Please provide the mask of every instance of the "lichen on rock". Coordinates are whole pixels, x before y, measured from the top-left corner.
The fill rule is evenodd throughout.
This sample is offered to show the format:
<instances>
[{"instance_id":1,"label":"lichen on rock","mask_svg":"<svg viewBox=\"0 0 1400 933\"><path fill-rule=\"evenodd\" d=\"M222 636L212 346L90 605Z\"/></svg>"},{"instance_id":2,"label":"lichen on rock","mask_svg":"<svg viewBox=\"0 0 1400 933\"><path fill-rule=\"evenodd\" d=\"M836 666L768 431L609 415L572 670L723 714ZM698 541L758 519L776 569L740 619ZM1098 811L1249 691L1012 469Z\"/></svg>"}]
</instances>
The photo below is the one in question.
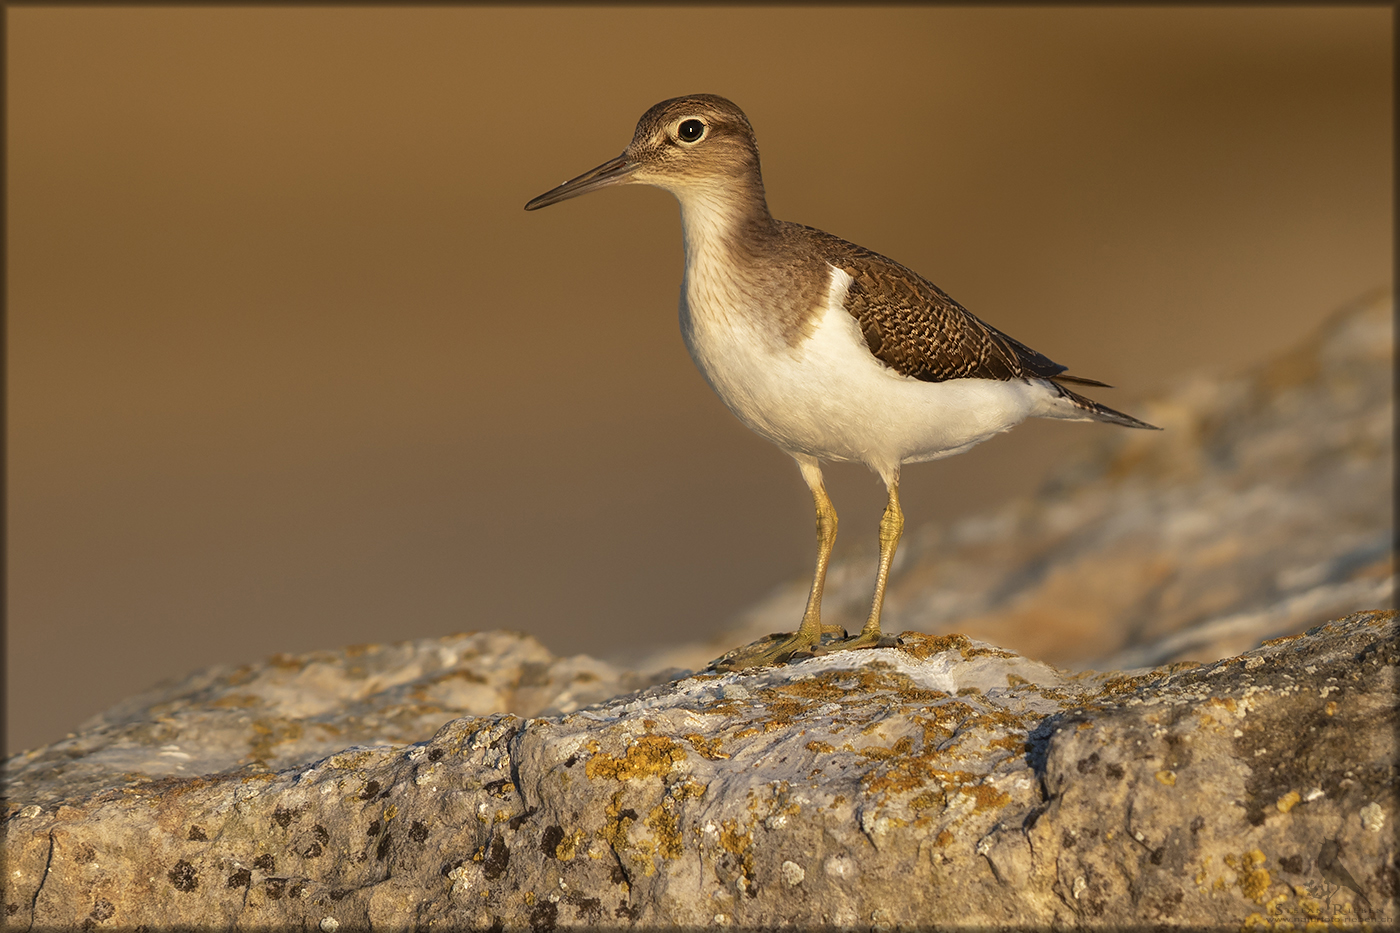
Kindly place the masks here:
<instances>
[{"instance_id":1,"label":"lichen on rock","mask_svg":"<svg viewBox=\"0 0 1400 933\"><path fill-rule=\"evenodd\" d=\"M1396 613L1359 614L1218 662L1111 673L1068 673L974 641L904 634L905 648L838 653L774 668L683 677L580 709L527 719L504 713L454 719L424 742L348 749L282 770L152 778L55 799L33 784L6 803L6 928L165 925L404 929L440 924L457 928L607 926L768 926L925 927L955 918L967 925L1230 924L1379 920L1394 916L1398 879L1392 826L1396 808Z\"/></svg>"}]
</instances>

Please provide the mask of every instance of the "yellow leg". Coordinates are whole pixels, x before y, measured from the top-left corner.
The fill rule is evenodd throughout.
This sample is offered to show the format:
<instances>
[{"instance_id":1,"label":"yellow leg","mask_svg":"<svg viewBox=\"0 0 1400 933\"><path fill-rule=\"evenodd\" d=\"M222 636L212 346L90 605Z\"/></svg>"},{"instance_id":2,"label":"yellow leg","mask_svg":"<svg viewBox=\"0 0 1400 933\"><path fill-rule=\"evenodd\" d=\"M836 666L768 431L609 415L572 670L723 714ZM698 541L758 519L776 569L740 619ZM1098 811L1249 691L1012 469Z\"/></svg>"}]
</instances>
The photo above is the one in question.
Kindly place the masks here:
<instances>
[{"instance_id":1,"label":"yellow leg","mask_svg":"<svg viewBox=\"0 0 1400 933\"><path fill-rule=\"evenodd\" d=\"M871 612L860 634L854 638L838 643L832 647L840 649L885 646L885 642L894 645L894 639L882 637L880 621L889 573L904 524L904 519L898 497L898 471L886 479L888 494L888 501L880 525L880 560Z\"/></svg>"},{"instance_id":2,"label":"yellow leg","mask_svg":"<svg viewBox=\"0 0 1400 933\"><path fill-rule=\"evenodd\" d=\"M805 612L797 632L787 636L774 636L774 640L766 646L755 646L732 653L714 664L718 670L732 670L786 662L794 653L818 650L823 632L845 635L839 626L825 626L821 623L820 612L826 574L837 531L838 521L836 511L826 491L818 460L805 458L796 458L804 479L811 490L815 504L818 556L814 577Z\"/></svg>"},{"instance_id":3,"label":"yellow leg","mask_svg":"<svg viewBox=\"0 0 1400 933\"><path fill-rule=\"evenodd\" d=\"M818 554L814 577L807 605L798 634L809 638L812 645L819 644L821 632L842 632L838 626L822 626L820 619L821 605L828 566L838 527L837 513L826 491L819 465L816 461L799 461L799 466L812 492L816 511L816 527L818 547Z\"/></svg>"}]
</instances>

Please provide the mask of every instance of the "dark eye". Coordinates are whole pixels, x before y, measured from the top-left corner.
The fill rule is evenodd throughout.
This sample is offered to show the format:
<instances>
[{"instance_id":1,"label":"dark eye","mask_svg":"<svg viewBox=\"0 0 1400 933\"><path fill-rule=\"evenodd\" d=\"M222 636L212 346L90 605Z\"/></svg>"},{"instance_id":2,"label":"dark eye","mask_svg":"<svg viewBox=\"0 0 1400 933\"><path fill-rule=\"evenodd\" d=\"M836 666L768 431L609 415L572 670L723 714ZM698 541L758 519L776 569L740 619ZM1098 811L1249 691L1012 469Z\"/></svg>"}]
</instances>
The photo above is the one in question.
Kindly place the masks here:
<instances>
[{"instance_id":1,"label":"dark eye","mask_svg":"<svg viewBox=\"0 0 1400 933\"><path fill-rule=\"evenodd\" d=\"M705 125L700 119L687 119L680 123L677 131L679 140L686 142L696 142L704 135L705 129Z\"/></svg>"}]
</instances>

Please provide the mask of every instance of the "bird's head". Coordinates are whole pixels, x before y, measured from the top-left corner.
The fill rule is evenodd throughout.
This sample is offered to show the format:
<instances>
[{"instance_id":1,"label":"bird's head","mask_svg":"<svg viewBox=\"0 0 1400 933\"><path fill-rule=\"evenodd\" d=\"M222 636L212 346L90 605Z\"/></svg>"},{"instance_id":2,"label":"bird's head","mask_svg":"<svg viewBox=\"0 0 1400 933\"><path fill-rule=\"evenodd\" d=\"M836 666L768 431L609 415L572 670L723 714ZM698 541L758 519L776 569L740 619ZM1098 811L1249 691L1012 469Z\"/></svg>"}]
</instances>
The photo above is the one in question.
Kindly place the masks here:
<instances>
[{"instance_id":1,"label":"bird's head","mask_svg":"<svg viewBox=\"0 0 1400 933\"><path fill-rule=\"evenodd\" d=\"M525 210L533 210L605 187L623 184L646 184L669 190L685 203L691 195L714 196L727 192L763 196L758 153L752 127L743 112L732 102L716 95L701 94L668 99L650 108L639 120L633 138L622 154L528 202Z\"/></svg>"}]
</instances>

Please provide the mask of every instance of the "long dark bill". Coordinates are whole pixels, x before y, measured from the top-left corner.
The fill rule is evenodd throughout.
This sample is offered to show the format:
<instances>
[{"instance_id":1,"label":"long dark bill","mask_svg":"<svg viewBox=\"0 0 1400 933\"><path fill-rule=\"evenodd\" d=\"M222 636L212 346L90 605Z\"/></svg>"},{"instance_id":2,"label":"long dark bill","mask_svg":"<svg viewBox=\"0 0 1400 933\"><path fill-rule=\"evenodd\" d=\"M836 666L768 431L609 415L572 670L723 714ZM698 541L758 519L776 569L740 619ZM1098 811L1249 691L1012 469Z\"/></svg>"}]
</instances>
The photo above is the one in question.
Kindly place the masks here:
<instances>
[{"instance_id":1,"label":"long dark bill","mask_svg":"<svg viewBox=\"0 0 1400 933\"><path fill-rule=\"evenodd\" d=\"M568 181L528 202L525 206L526 211L542 208L597 189L624 182L631 173L638 167L636 163L630 162L623 155L619 156L579 176Z\"/></svg>"}]
</instances>

